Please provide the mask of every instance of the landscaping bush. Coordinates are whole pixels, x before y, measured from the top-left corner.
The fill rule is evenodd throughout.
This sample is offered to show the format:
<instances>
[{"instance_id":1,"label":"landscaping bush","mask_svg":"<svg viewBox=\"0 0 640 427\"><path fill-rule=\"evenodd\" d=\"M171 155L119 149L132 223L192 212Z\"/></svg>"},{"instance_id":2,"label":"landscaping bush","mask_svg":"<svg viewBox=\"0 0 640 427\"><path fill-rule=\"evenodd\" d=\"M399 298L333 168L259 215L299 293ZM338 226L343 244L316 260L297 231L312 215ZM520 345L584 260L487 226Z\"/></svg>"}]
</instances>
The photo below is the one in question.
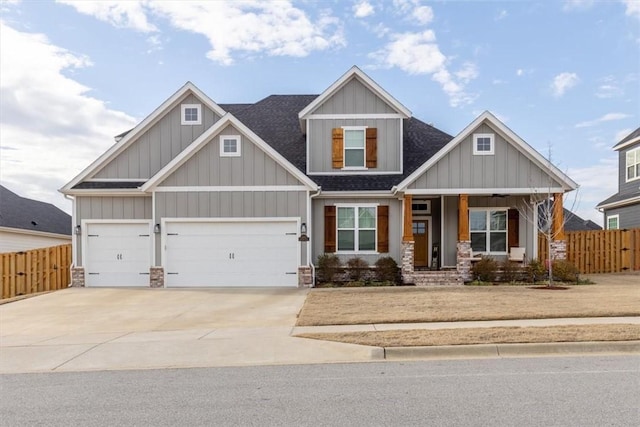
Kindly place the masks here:
<instances>
[{"instance_id":1,"label":"landscaping bush","mask_svg":"<svg viewBox=\"0 0 640 427\"><path fill-rule=\"evenodd\" d=\"M567 260L554 260L552 263L552 268L553 276L556 280L564 282L578 282L579 269L571 262Z\"/></svg>"},{"instance_id":2,"label":"landscaping bush","mask_svg":"<svg viewBox=\"0 0 640 427\"><path fill-rule=\"evenodd\" d=\"M389 257L383 257L378 259L375 263L376 269L375 273L376 275L376 279L381 282L392 282L396 284L400 284L401 280L400 269L397 263L393 258Z\"/></svg>"},{"instance_id":3,"label":"landscaping bush","mask_svg":"<svg viewBox=\"0 0 640 427\"><path fill-rule=\"evenodd\" d=\"M472 276L475 280L479 280L483 282L491 282L495 281L497 273L498 267L498 262L492 258L487 256L482 256L481 260L474 263L471 270L472 272Z\"/></svg>"},{"instance_id":4,"label":"landscaping bush","mask_svg":"<svg viewBox=\"0 0 640 427\"><path fill-rule=\"evenodd\" d=\"M547 270L544 263L537 259L533 259L528 262L527 268L527 275L530 281L534 283L541 280L545 279L547 275Z\"/></svg>"},{"instance_id":5,"label":"landscaping bush","mask_svg":"<svg viewBox=\"0 0 640 427\"><path fill-rule=\"evenodd\" d=\"M368 269L369 265L366 261L359 257L355 257L347 260L348 274L350 279L354 281L360 281L363 276L364 272Z\"/></svg>"},{"instance_id":6,"label":"landscaping bush","mask_svg":"<svg viewBox=\"0 0 640 427\"><path fill-rule=\"evenodd\" d=\"M502 271L501 277L501 281L505 282L509 282L511 283L517 281L520 277L521 270L519 264L513 261L506 260L500 263L500 267Z\"/></svg>"},{"instance_id":7,"label":"landscaping bush","mask_svg":"<svg viewBox=\"0 0 640 427\"><path fill-rule=\"evenodd\" d=\"M323 254L318 257L316 268L316 276L319 283L332 282L336 280L341 268L340 260L337 255L333 254Z\"/></svg>"}]
</instances>

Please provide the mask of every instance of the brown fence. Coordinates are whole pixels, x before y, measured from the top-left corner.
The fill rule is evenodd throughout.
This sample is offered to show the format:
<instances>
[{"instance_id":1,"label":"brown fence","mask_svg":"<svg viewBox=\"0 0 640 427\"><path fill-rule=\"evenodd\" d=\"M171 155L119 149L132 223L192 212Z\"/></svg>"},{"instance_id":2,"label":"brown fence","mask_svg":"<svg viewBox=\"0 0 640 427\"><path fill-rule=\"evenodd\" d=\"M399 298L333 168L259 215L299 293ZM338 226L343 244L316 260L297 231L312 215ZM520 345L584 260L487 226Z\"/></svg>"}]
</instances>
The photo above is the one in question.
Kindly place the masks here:
<instances>
[{"instance_id":1,"label":"brown fence","mask_svg":"<svg viewBox=\"0 0 640 427\"><path fill-rule=\"evenodd\" d=\"M640 229L620 230L575 231L566 233L567 243L567 259L577 266L581 273L585 274L608 273L640 270ZM538 235L538 249L539 259L546 259L548 251L546 239L543 233Z\"/></svg>"},{"instance_id":2,"label":"brown fence","mask_svg":"<svg viewBox=\"0 0 640 427\"><path fill-rule=\"evenodd\" d=\"M57 246L21 252L5 253L0 254L0 277L2 281L1 294L2 299L22 295L65 288L70 284L70 268L72 260L71 251L71 244Z\"/></svg>"}]
</instances>

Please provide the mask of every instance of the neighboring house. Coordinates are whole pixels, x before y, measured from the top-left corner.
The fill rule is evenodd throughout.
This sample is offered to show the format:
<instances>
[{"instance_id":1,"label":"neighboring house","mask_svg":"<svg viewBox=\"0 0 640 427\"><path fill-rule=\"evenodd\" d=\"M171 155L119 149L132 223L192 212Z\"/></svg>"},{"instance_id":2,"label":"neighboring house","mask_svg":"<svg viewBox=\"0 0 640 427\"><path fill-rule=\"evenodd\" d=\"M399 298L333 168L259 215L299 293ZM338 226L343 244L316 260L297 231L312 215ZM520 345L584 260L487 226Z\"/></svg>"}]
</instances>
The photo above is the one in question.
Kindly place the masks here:
<instances>
[{"instance_id":1,"label":"neighboring house","mask_svg":"<svg viewBox=\"0 0 640 427\"><path fill-rule=\"evenodd\" d=\"M564 227L564 231L568 232L571 231L589 231L602 230L601 226L590 220L585 220L573 212L568 209L564 208L563 211ZM539 230L547 230L547 223L551 221L545 220L550 214L552 210L552 203L549 201L539 204L538 215Z\"/></svg>"},{"instance_id":2,"label":"neighboring house","mask_svg":"<svg viewBox=\"0 0 640 427\"><path fill-rule=\"evenodd\" d=\"M391 256L401 265L405 280L418 282L421 274L436 273L416 271L426 266L448 271L452 280L469 277L472 252L505 257L511 247L525 247L528 255L537 256L537 234L534 226L519 215L517 207L536 215L536 208L550 189L562 213L562 194L578 186L490 113L484 111L455 138L413 117L412 113L357 67L353 67L320 95L273 95L253 104L218 104L188 82L131 131L118 135L116 144L60 190L73 198L73 222L79 234L74 236L74 286L294 286L310 284L314 261L323 253L336 253L344 261L357 255L372 264L380 257Z\"/></svg>"},{"instance_id":3,"label":"neighboring house","mask_svg":"<svg viewBox=\"0 0 640 427\"><path fill-rule=\"evenodd\" d=\"M618 193L599 203L596 208L603 212L604 216L605 229L619 229L636 228L640 227L640 127L639 127L613 147L619 154Z\"/></svg>"},{"instance_id":4,"label":"neighboring house","mask_svg":"<svg viewBox=\"0 0 640 427\"><path fill-rule=\"evenodd\" d=\"M21 197L3 186L0 186L0 253L21 251L71 243L71 216L51 204Z\"/></svg>"}]
</instances>

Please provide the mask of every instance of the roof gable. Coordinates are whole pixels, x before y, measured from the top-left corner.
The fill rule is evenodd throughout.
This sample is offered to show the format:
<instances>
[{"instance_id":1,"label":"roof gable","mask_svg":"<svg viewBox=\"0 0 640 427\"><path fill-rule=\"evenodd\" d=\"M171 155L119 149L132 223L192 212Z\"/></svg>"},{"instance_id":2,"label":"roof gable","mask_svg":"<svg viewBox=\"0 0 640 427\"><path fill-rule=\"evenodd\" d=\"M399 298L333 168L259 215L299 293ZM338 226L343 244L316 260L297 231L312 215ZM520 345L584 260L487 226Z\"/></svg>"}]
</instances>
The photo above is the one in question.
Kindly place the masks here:
<instances>
[{"instance_id":1,"label":"roof gable","mask_svg":"<svg viewBox=\"0 0 640 427\"><path fill-rule=\"evenodd\" d=\"M575 190L579 186L575 182L546 159L489 112L485 111L431 158L430 158L421 166L412 173L397 186L397 191L404 191L421 176L425 173L459 145L463 143L484 123L501 132L504 136L506 141L512 145L540 168L551 175L552 179L560 183L565 191Z\"/></svg>"},{"instance_id":2,"label":"roof gable","mask_svg":"<svg viewBox=\"0 0 640 427\"><path fill-rule=\"evenodd\" d=\"M117 142L73 179L59 190L66 195L76 185L88 177L102 169L104 167L119 154L125 150L136 138L147 130L174 107L176 103L189 93L193 94L198 99L215 113L220 116L224 115L225 111L192 83L188 82L178 90L135 127L132 130L118 136L123 136Z\"/></svg>"},{"instance_id":3,"label":"roof gable","mask_svg":"<svg viewBox=\"0 0 640 427\"><path fill-rule=\"evenodd\" d=\"M204 147L215 137L221 133L227 126L231 125L250 141L258 147L277 163L298 180L309 188L315 190L318 186L290 162L230 113L227 113L217 122L197 139L188 147L145 183L141 188L142 191L152 191L175 172Z\"/></svg>"},{"instance_id":4,"label":"roof gable","mask_svg":"<svg viewBox=\"0 0 640 427\"><path fill-rule=\"evenodd\" d=\"M354 66L349 70L313 101L302 110L298 115L299 119L304 120L324 103L348 84L351 80L356 79L368 89L385 102L404 118L411 117L411 112L379 85L363 72L356 66Z\"/></svg>"},{"instance_id":5,"label":"roof gable","mask_svg":"<svg viewBox=\"0 0 640 427\"><path fill-rule=\"evenodd\" d=\"M640 127L638 127L638 128L629 134L613 147L614 150L618 151L622 149L630 146L637 143L640 143Z\"/></svg>"}]
</instances>

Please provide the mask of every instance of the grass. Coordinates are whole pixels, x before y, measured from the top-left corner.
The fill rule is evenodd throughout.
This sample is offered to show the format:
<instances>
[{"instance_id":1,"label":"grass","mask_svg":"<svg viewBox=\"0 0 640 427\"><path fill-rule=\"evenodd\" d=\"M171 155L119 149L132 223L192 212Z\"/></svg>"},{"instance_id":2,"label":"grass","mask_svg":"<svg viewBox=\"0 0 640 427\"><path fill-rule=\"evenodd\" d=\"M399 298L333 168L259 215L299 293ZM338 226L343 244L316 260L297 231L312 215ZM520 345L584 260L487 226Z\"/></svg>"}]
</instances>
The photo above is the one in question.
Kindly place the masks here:
<instances>
[{"instance_id":1,"label":"grass","mask_svg":"<svg viewBox=\"0 0 640 427\"><path fill-rule=\"evenodd\" d=\"M426 288L402 287L375 288L317 289L310 292L299 314L296 326L344 325L382 323L400 323L522 319L583 317L640 316L640 286L627 283L615 284L580 286L568 286L568 290L550 290L511 286L432 287Z\"/></svg>"},{"instance_id":2,"label":"grass","mask_svg":"<svg viewBox=\"0 0 640 427\"><path fill-rule=\"evenodd\" d=\"M509 327L419 330L401 330L331 333L310 333L295 335L299 337L381 347L416 346L466 345L475 344L524 343L571 342L604 341L621 341L640 340L640 325L628 324L605 325L570 325L539 327Z\"/></svg>"}]
</instances>

